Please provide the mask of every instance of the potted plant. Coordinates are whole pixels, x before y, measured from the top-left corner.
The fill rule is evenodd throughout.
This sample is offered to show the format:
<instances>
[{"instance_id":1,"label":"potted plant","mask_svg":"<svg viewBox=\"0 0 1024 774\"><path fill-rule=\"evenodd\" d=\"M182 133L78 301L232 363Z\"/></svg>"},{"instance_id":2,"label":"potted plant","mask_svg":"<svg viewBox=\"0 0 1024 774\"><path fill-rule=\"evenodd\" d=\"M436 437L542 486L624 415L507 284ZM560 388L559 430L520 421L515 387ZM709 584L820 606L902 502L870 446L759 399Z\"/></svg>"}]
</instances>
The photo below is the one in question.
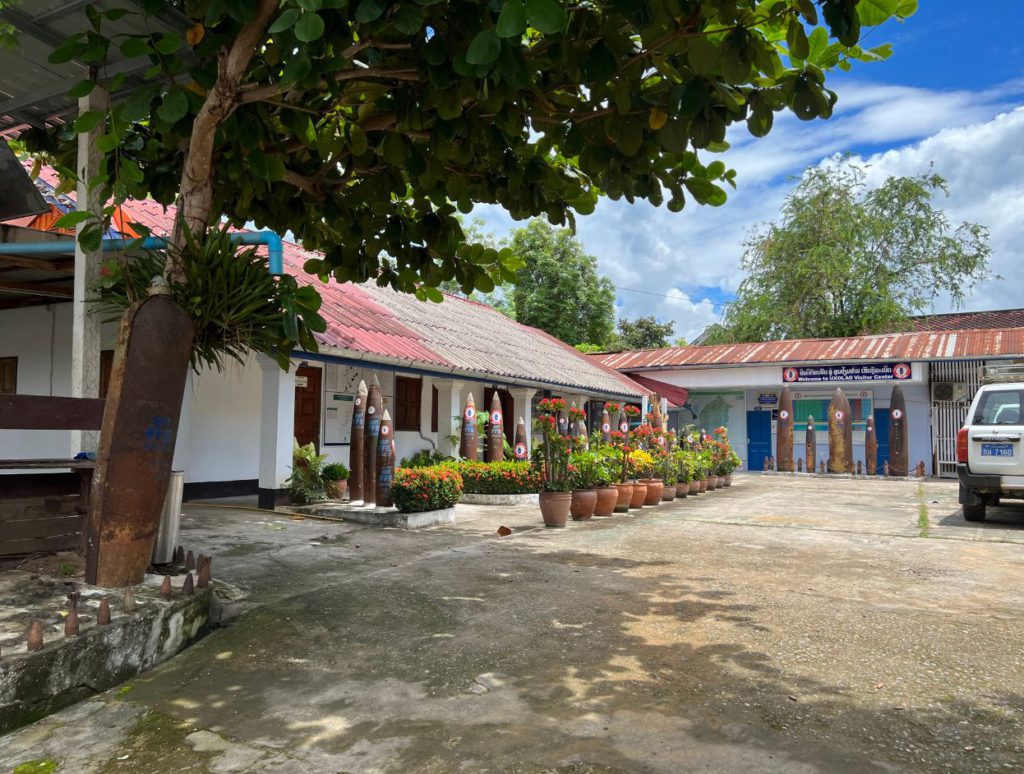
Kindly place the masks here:
<instances>
[{"instance_id":1,"label":"potted plant","mask_svg":"<svg viewBox=\"0 0 1024 774\"><path fill-rule=\"evenodd\" d=\"M633 448L628 434L617 430L611 432L613 458L613 471L616 482L617 499L614 512L627 512L631 505L634 487L630 477L630 459Z\"/></svg>"},{"instance_id":2,"label":"potted plant","mask_svg":"<svg viewBox=\"0 0 1024 774\"><path fill-rule=\"evenodd\" d=\"M631 452L629 463L629 470L630 478L633 484L633 493L630 505L631 509L641 509L647 497L647 482L650 478L653 463L653 459L645 450L637 449Z\"/></svg>"},{"instance_id":3,"label":"potted plant","mask_svg":"<svg viewBox=\"0 0 1024 774\"><path fill-rule=\"evenodd\" d=\"M657 442L653 442L650 447L651 464L647 472L648 477L646 481L647 489L644 505L649 506L654 506L661 502L664 489L664 482L660 475L661 459L665 452Z\"/></svg>"},{"instance_id":4,"label":"potted plant","mask_svg":"<svg viewBox=\"0 0 1024 774\"><path fill-rule=\"evenodd\" d=\"M597 494L596 487L601 479L600 470L602 464L601 459L597 452L581 450L571 454L569 465L569 474L572 490L571 494L570 515L574 521L587 520L594 515L597 504Z\"/></svg>"},{"instance_id":5,"label":"potted plant","mask_svg":"<svg viewBox=\"0 0 1024 774\"><path fill-rule=\"evenodd\" d=\"M327 499L327 493L323 477L326 455L318 455L313 443L300 446L293 438L293 457L292 474L285 482L289 489L289 498L291 502L303 505L319 502Z\"/></svg>"},{"instance_id":6,"label":"potted plant","mask_svg":"<svg viewBox=\"0 0 1024 774\"><path fill-rule=\"evenodd\" d=\"M659 461L660 474L663 484L663 489L661 499L668 502L673 501L677 495L677 467L673 452L665 448L662 451Z\"/></svg>"},{"instance_id":7,"label":"potted plant","mask_svg":"<svg viewBox=\"0 0 1024 774\"><path fill-rule=\"evenodd\" d=\"M595 446L600 459L600 463L597 469L597 479L595 487L597 496L597 501L594 516L604 517L613 516L619 497L618 489L615 485L616 455L614 447L606 445L604 446Z\"/></svg>"},{"instance_id":8,"label":"potted plant","mask_svg":"<svg viewBox=\"0 0 1024 774\"><path fill-rule=\"evenodd\" d=\"M536 451L535 461L540 466L542 475L542 489L538 496L542 517L547 527L565 527L568 519L571 505L571 482L569 476L569 438L559 433L558 420L558 413L565 410L565 400L561 398L544 398L539 401L537 415L534 420L534 426L541 436L542 440Z\"/></svg>"},{"instance_id":9,"label":"potted plant","mask_svg":"<svg viewBox=\"0 0 1024 774\"><path fill-rule=\"evenodd\" d=\"M347 490L348 480L350 473L347 467L343 464L339 462L325 464L321 474L328 499L341 499Z\"/></svg>"},{"instance_id":10,"label":"potted plant","mask_svg":"<svg viewBox=\"0 0 1024 774\"><path fill-rule=\"evenodd\" d=\"M678 499L686 497L689 491L690 479L689 465L687 457L687 452L685 449L676 447L671 454L675 470L676 482L676 498Z\"/></svg>"}]
</instances>

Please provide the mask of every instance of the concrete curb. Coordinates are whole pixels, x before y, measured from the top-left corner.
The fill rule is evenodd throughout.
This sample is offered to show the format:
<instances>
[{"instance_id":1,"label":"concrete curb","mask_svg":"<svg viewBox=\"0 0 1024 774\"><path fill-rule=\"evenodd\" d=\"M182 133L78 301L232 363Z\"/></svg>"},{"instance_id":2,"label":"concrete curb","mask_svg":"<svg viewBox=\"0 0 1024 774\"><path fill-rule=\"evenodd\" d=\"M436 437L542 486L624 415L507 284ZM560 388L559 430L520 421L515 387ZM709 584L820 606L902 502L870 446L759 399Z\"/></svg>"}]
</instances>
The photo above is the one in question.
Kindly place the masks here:
<instances>
[{"instance_id":1,"label":"concrete curb","mask_svg":"<svg viewBox=\"0 0 1024 774\"><path fill-rule=\"evenodd\" d=\"M394 527L406 529L417 529L431 526L455 523L455 507L415 513L403 513L394 508L355 508L345 505L312 505L291 508L290 512L325 520L354 522L379 527Z\"/></svg>"},{"instance_id":2,"label":"concrete curb","mask_svg":"<svg viewBox=\"0 0 1024 774\"><path fill-rule=\"evenodd\" d=\"M474 494L464 493L458 502L469 505L500 506L531 505L539 505L539 493L511 494Z\"/></svg>"}]
</instances>

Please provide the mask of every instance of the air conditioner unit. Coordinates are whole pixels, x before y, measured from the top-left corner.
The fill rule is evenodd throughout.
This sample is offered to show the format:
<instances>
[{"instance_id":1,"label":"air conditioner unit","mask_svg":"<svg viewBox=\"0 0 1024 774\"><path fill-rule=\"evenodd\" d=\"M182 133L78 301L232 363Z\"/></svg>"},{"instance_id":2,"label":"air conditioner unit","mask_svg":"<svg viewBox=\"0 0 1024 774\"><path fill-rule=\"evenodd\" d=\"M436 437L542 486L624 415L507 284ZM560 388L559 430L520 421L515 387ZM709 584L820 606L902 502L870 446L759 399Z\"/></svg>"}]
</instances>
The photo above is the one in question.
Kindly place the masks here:
<instances>
[{"instance_id":1,"label":"air conditioner unit","mask_svg":"<svg viewBox=\"0 0 1024 774\"><path fill-rule=\"evenodd\" d=\"M965 383L949 382L933 382L931 386L931 393L933 402L969 402L971 398L969 385Z\"/></svg>"}]
</instances>

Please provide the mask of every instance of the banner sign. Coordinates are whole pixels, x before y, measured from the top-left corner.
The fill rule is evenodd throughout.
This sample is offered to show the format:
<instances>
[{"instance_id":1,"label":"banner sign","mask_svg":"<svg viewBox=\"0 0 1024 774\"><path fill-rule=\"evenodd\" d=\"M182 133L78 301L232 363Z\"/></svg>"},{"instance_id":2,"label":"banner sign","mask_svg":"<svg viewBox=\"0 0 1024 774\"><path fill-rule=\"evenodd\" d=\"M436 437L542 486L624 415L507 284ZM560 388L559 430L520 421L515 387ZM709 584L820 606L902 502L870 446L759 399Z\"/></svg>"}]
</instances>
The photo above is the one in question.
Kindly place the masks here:
<instances>
[{"instance_id":1,"label":"banner sign","mask_svg":"<svg viewBox=\"0 0 1024 774\"><path fill-rule=\"evenodd\" d=\"M881 363L842 365L787 367L783 368L782 376L785 383L802 382L806 383L845 382L903 381L911 378L911 364L903 362Z\"/></svg>"}]
</instances>

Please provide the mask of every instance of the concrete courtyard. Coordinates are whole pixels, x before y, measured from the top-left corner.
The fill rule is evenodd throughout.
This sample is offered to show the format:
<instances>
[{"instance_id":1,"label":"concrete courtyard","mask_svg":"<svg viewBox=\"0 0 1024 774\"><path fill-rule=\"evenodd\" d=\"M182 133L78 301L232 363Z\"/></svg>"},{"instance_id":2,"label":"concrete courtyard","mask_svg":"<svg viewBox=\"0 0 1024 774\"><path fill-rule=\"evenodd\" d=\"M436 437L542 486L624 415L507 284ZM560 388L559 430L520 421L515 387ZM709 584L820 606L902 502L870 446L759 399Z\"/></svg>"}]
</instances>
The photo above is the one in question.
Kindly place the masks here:
<instances>
[{"instance_id":1,"label":"concrete courtyard","mask_svg":"<svg viewBox=\"0 0 1024 774\"><path fill-rule=\"evenodd\" d=\"M182 544L214 556L214 579L245 589L247 600L229 606L234 617L193 648L133 682L0 739L0 772L28 761L53 762L66 772L616 772L1021 771L1024 760L1024 504L991 509L989 523L968 526L958 514L955 484L840 480L746 475L728 489L629 515L546 531L535 507L504 509L458 506L458 525L415 532L375 529L232 508L186 505ZM494 536L502 523L515 531L509 538Z\"/></svg>"}]
</instances>

